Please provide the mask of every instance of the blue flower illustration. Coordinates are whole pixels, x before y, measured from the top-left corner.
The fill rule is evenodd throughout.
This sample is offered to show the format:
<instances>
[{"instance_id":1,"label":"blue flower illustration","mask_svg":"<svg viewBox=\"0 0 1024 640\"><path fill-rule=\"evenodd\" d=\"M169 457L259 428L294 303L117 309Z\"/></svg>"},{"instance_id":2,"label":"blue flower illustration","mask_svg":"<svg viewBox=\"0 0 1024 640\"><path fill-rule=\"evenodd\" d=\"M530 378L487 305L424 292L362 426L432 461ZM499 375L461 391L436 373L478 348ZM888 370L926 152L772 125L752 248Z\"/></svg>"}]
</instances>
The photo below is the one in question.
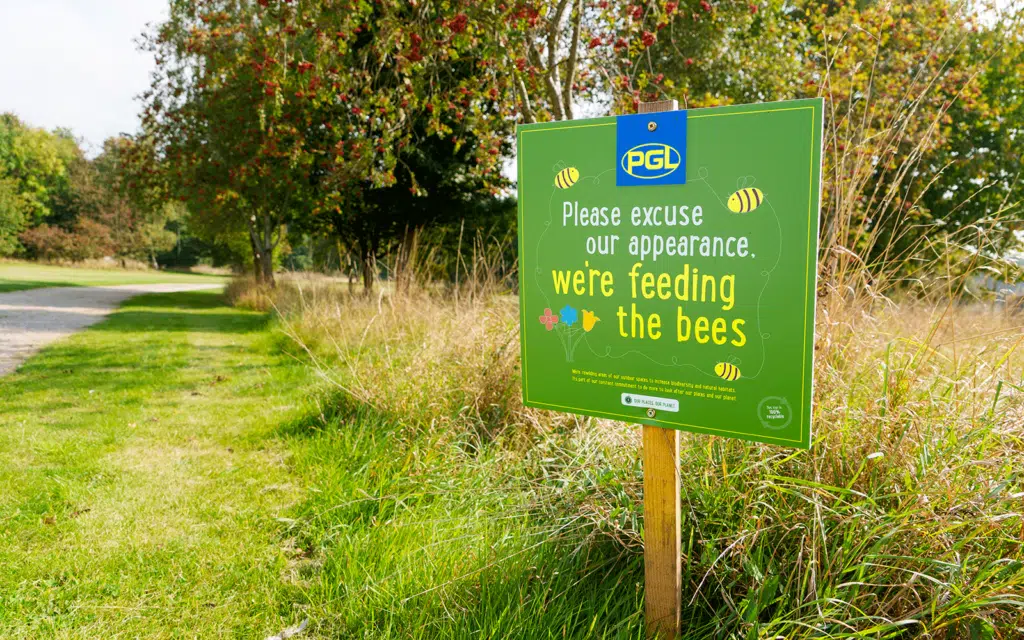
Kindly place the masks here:
<instances>
[{"instance_id":1,"label":"blue flower illustration","mask_svg":"<svg viewBox=\"0 0 1024 640\"><path fill-rule=\"evenodd\" d=\"M578 314L577 310L567 304L560 310L561 319L566 326L572 326L578 321Z\"/></svg>"}]
</instances>

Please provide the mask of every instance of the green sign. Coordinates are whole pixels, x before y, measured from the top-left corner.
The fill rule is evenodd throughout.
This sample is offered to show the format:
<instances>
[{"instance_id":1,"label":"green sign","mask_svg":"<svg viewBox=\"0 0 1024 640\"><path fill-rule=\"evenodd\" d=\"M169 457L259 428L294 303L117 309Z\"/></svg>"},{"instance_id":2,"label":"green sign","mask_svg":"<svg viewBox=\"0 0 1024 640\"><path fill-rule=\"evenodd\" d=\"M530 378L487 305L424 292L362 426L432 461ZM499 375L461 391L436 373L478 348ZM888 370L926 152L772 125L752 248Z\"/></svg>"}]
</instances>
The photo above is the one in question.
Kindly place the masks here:
<instances>
[{"instance_id":1,"label":"green sign","mask_svg":"<svg viewBox=\"0 0 1024 640\"><path fill-rule=\"evenodd\" d=\"M526 125L517 131L519 207L520 291L523 398L528 406L796 447L810 447L813 352L823 101L805 100Z\"/></svg>"}]
</instances>

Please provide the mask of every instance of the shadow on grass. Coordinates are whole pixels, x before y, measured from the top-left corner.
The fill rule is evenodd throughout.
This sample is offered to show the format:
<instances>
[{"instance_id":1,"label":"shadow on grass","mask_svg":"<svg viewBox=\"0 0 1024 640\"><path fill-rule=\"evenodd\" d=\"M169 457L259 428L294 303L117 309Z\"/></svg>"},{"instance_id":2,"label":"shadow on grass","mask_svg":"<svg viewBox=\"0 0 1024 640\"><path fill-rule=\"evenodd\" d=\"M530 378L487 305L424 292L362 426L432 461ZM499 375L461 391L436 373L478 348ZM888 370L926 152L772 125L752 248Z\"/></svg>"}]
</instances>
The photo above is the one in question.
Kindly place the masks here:
<instances>
[{"instance_id":1,"label":"shadow on grass","mask_svg":"<svg viewBox=\"0 0 1024 640\"><path fill-rule=\"evenodd\" d=\"M265 329L271 317L264 315L240 316L234 313L204 313L198 314L173 310L161 311L147 309L137 311L123 310L109 320L93 327L93 331L103 331L121 333L142 332L146 333L161 332L178 332L183 330L216 333L250 333Z\"/></svg>"},{"instance_id":2,"label":"shadow on grass","mask_svg":"<svg viewBox=\"0 0 1024 640\"><path fill-rule=\"evenodd\" d=\"M271 314L240 312L236 310L229 310L221 294L208 292L185 292L172 294L154 294L139 296L131 299L121 306L119 310L105 321L93 327L93 331L106 331L123 333L142 332L150 333L161 331L174 332L186 330L193 331L227 333L248 333L264 330L271 320ZM216 308L225 310L215 313Z\"/></svg>"},{"instance_id":3,"label":"shadow on grass","mask_svg":"<svg viewBox=\"0 0 1024 640\"><path fill-rule=\"evenodd\" d=\"M0 293L28 290L42 288L81 286L74 283L55 281L51 282L47 281L17 280L6 280L0 279Z\"/></svg>"},{"instance_id":4,"label":"shadow on grass","mask_svg":"<svg viewBox=\"0 0 1024 640\"><path fill-rule=\"evenodd\" d=\"M322 568L329 578L318 583L327 589L310 593L314 602L319 600L340 614L323 616L318 632L339 637L464 638L477 637L547 640L551 638L643 640L643 558L602 542L552 539L538 542L534 535L505 548L480 571L472 569L473 546L469 544L462 577L423 575L438 559L425 549L423 561L376 583L371 575L367 584L351 583L341 579L350 576L345 567L350 561L346 553L336 553ZM458 537L454 531L452 545L459 546Z\"/></svg>"},{"instance_id":5,"label":"shadow on grass","mask_svg":"<svg viewBox=\"0 0 1024 640\"><path fill-rule=\"evenodd\" d=\"M290 511L286 537L299 541L299 547L319 550L325 556L308 567L311 587L299 599L311 606L317 631L333 637L456 638L468 637L519 638L568 638L642 638L642 557L594 534L593 526L581 521L574 501L537 504L537 487L527 468L510 468L491 442L473 457L429 428L419 429L400 417L382 412L338 391L322 395L309 413L280 425L276 433L292 443L296 472L309 477L316 489Z\"/></svg>"},{"instance_id":6,"label":"shadow on grass","mask_svg":"<svg viewBox=\"0 0 1024 640\"><path fill-rule=\"evenodd\" d=\"M223 297L217 293L188 292L184 293L143 295L130 300L118 311L92 327L78 338L50 346L21 365L15 374L0 378L0 388L7 397L6 407L12 411L29 411L41 415L74 407L92 406L94 401L115 396L120 407L146 403L145 395L136 393L158 383L163 390L204 392L203 385L174 375L176 370L198 363L183 363L172 355L175 348L191 348L193 352L208 350L247 354L251 347L244 344L218 344L214 346L186 346L189 332L249 333L262 331L271 320L268 314L232 312L225 308ZM221 364L218 369L232 375L263 366L242 360L238 365ZM50 402L40 401L40 394L46 394ZM161 352L165 357L151 357Z\"/></svg>"},{"instance_id":7,"label":"shadow on grass","mask_svg":"<svg viewBox=\"0 0 1024 640\"><path fill-rule=\"evenodd\" d=\"M216 290L204 290L169 293L153 293L140 295L129 299L121 305L121 309L129 309L135 307L202 310L207 309L230 308L221 292Z\"/></svg>"}]
</instances>

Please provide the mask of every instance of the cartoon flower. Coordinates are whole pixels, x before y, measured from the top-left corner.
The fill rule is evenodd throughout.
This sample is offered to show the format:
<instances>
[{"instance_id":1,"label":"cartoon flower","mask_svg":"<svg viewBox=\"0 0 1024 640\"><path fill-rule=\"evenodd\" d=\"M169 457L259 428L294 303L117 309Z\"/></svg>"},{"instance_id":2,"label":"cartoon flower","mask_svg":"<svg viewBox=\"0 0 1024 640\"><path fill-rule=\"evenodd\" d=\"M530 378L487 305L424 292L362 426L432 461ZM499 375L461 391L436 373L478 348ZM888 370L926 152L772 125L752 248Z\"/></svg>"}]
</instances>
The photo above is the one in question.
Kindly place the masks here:
<instances>
[{"instance_id":1,"label":"cartoon flower","mask_svg":"<svg viewBox=\"0 0 1024 640\"><path fill-rule=\"evenodd\" d=\"M596 323L601 319L597 317L593 311L583 310L583 327L586 332L590 332L593 328Z\"/></svg>"},{"instance_id":2,"label":"cartoon flower","mask_svg":"<svg viewBox=\"0 0 1024 640\"><path fill-rule=\"evenodd\" d=\"M545 325L547 330L550 331L553 329L554 325L558 323L558 316L553 314L552 313L550 308L545 308L543 315L539 317L540 322Z\"/></svg>"},{"instance_id":3,"label":"cartoon flower","mask_svg":"<svg viewBox=\"0 0 1024 640\"><path fill-rule=\"evenodd\" d=\"M567 304L560 311L561 317L561 321L568 326L571 326L577 322L578 318L578 314L577 310Z\"/></svg>"}]
</instances>

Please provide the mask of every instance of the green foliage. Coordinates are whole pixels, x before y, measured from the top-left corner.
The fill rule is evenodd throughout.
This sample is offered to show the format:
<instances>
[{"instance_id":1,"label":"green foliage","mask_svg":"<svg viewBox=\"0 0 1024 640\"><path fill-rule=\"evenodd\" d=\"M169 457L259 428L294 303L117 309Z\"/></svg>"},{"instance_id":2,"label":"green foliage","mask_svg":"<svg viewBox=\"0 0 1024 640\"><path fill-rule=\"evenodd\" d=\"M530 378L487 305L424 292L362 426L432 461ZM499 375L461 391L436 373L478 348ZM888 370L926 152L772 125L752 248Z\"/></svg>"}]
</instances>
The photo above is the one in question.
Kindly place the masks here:
<instances>
[{"instance_id":1,"label":"green foliage","mask_svg":"<svg viewBox=\"0 0 1024 640\"><path fill-rule=\"evenodd\" d=\"M0 115L0 257L24 252L27 256L48 260L81 260L108 256L155 262L155 255L174 246L175 236L165 227L173 212L165 202L128 187L125 161L129 140L115 137L105 142L103 152L94 160L86 159L73 136L66 129L50 132L25 126L13 114Z\"/></svg>"},{"instance_id":2,"label":"green foliage","mask_svg":"<svg viewBox=\"0 0 1024 640\"><path fill-rule=\"evenodd\" d=\"M17 183L12 179L3 177L0 181L0 256L9 256L17 252L20 247L18 237L26 223L26 217L24 213L24 203L17 188Z\"/></svg>"},{"instance_id":3,"label":"green foliage","mask_svg":"<svg viewBox=\"0 0 1024 640\"><path fill-rule=\"evenodd\" d=\"M1024 81L1024 14L1010 15L989 27L972 32L965 45L970 58L977 61L976 93L952 103L942 121L942 135L947 143L943 152L929 159L929 169L935 174L935 183L921 194L919 205L927 214L929 221L948 229L965 230L959 234L963 242L979 246L990 246L1000 249L1015 246L1013 232L1023 229L1021 209L1024 205L1024 162L1021 151L1021 140L1024 135Z\"/></svg>"},{"instance_id":4,"label":"green foliage","mask_svg":"<svg viewBox=\"0 0 1024 640\"><path fill-rule=\"evenodd\" d=\"M0 177L13 181L22 203L24 215L33 224L50 221L56 214L54 200L66 195L69 187L68 178L68 164L82 156L77 143L67 132L52 133L23 125L14 114L0 114Z\"/></svg>"},{"instance_id":5,"label":"green foliage","mask_svg":"<svg viewBox=\"0 0 1024 640\"><path fill-rule=\"evenodd\" d=\"M478 202L507 188L500 171L514 123L574 117L583 103L630 113L640 101L675 97L685 107L817 96L827 99L823 248L827 272L840 280L852 264L865 265L875 275L915 276L936 255L974 246L995 257L1014 245L1021 195L1019 140L1021 123L1022 8L1014 3L1001 9L943 0L916 3L659 0L584 3L577 0L419 4L341 0L240 3L230 0L174 1L170 18L150 33L146 46L157 58L158 72L145 104L139 183L160 184L164 194L184 199L211 235L247 232L253 254L268 260L291 224L294 233L330 236L370 274L376 261L413 229L448 225L471 216Z\"/></svg>"},{"instance_id":6,"label":"green foliage","mask_svg":"<svg viewBox=\"0 0 1024 640\"><path fill-rule=\"evenodd\" d=\"M145 142L154 148L140 172L150 175L156 165L168 193L187 201L210 235L247 231L259 277L271 278L269 261L284 236L282 225L336 233L369 266L399 232L457 216L459 205L477 193L494 193L506 184L498 169L514 122L501 117L500 76L479 53L495 54L494 42L482 38L457 9L442 4L425 11L399 3L319 2L238 4L229 0L205 0L193 3L173 3L171 17L151 32L145 46L157 56L158 71L144 107Z\"/></svg>"},{"instance_id":7,"label":"green foliage","mask_svg":"<svg viewBox=\"0 0 1024 640\"><path fill-rule=\"evenodd\" d=\"M827 277L838 284L865 266L875 284L928 280L935 262L965 248L983 248L983 256L956 264L966 272L1015 247L1024 192L1018 146L1022 130L1024 38L1024 5L1009 2L1001 7L944 0L908 3L846 2L699 2L647 2L634 5L602 4L598 20L614 27L591 42L613 79L606 89L618 111L630 112L639 100L674 98L687 107L819 96L826 98L822 247Z\"/></svg>"}]
</instances>

